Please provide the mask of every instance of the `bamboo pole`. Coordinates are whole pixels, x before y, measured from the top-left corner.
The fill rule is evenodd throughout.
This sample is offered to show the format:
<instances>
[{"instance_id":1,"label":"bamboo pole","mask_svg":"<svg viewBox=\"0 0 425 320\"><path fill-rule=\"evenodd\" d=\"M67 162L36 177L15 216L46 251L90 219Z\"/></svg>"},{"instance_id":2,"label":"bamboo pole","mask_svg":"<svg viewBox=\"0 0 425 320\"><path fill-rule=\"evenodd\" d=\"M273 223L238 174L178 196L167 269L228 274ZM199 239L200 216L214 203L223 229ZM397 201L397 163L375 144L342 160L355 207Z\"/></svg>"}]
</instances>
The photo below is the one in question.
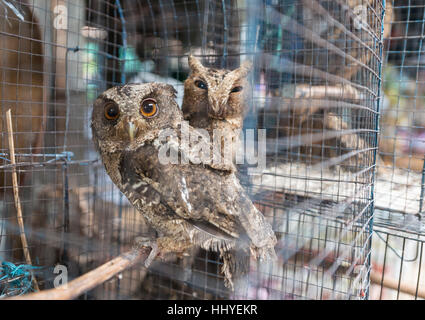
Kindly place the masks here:
<instances>
[{"instance_id":1,"label":"bamboo pole","mask_svg":"<svg viewBox=\"0 0 425 320\"><path fill-rule=\"evenodd\" d=\"M21 204L19 194L18 182L16 168L14 165L16 164L15 155L14 143L13 136L13 130L11 114L11 108L6 113L7 126L8 134L8 142L10 155L10 159L12 166L12 179L14 199L15 206L17 215L17 219L20 232L20 236L22 244L25 260L28 265L32 265L32 262L25 233ZM36 279L32 271L31 272L35 291L39 291L39 287Z\"/></svg>"},{"instance_id":2,"label":"bamboo pole","mask_svg":"<svg viewBox=\"0 0 425 320\"><path fill-rule=\"evenodd\" d=\"M110 279L118 274L140 262L145 261L148 255L147 250L149 248L144 248L140 249L134 249L125 253L124 253L110 261L87 273L73 280L66 284L63 284L59 287L25 295L8 298L7 300L70 300L76 298L85 292L94 288Z\"/></svg>"}]
</instances>

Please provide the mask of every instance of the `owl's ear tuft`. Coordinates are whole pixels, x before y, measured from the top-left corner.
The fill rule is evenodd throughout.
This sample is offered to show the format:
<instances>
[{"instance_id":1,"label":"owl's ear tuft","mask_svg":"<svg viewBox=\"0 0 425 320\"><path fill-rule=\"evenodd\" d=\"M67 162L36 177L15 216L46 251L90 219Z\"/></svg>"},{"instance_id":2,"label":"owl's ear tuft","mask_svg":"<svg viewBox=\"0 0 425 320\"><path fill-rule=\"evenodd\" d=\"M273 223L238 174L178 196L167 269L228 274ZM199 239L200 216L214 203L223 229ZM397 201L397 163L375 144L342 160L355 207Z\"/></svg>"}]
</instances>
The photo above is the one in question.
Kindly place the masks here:
<instances>
[{"instance_id":1,"label":"owl's ear tuft","mask_svg":"<svg viewBox=\"0 0 425 320\"><path fill-rule=\"evenodd\" d=\"M93 104L93 106L97 104L101 103L107 99L106 95L103 93L101 93L96 99Z\"/></svg>"},{"instance_id":2,"label":"owl's ear tuft","mask_svg":"<svg viewBox=\"0 0 425 320\"><path fill-rule=\"evenodd\" d=\"M236 70L240 77L243 78L247 76L252 69L253 64L252 63L250 60L244 60L246 61L242 62L241 66L237 69Z\"/></svg>"},{"instance_id":3,"label":"owl's ear tuft","mask_svg":"<svg viewBox=\"0 0 425 320\"><path fill-rule=\"evenodd\" d=\"M177 90L171 85L170 84L166 84L165 86L167 90L171 92L172 94L173 92L174 97L177 93Z\"/></svg>"},{"instance_id":4,"label":"owl's ear tuft","mask_svg":"<svg viewBox=\"0 0 425 320\"><path fill-rule=\"evenodd\" d=\"M252 68L252 62L248 60L245 60L240 66L240 67L230 72L226 77L240 79L244 79L248 75Z\"/></svg>"},{"instance_id":5,"label":"owl's ear tuft","mask_svg":"<svg viewBox=\"0 0 425 320\"><path fill-rule=\"evenodd\" d=\"M252 70L253 64L251 60L247 60L243 61L240 67L240 69L243 69L248 71L248 72Z\"/></svg>"},{"instance_id":6,"label":"owl's ear tuft","mask_svg":"<svg viewBox=\"0 0 425 320\"><path fill-rule=\"evenodd\" d=\"M190 55L189 54L188 60L189 66L192 72L196 72L194 71L200 72L204 71L205 68L204 67L200 61L200 60L195 57L196 56Z\"/></svg>"}]
</instances>

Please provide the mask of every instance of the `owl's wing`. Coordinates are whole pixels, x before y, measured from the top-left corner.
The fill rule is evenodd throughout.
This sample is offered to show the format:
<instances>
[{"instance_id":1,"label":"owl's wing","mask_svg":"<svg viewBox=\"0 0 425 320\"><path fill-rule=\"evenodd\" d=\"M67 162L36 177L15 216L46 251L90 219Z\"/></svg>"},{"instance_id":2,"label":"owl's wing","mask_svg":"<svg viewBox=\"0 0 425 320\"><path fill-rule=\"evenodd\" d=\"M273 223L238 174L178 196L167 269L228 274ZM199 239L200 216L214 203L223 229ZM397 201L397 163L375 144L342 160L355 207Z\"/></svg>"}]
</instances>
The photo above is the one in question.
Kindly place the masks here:
<instances>
[{"instance_id":1,"label":"owl's wing","mask_svg":"<svg viewBox=\"0 0 425 320\"><path fill-rule=\"evenodd\" d=\"M182 218L206 232L235 239L249 238L256 247L273 247L276 242L276 238L270 226L248 198L234 175L206 167L202 165L186 164L162 164L158 156L158 145L154 143L143 145L133 151L123 152L120 168L124 188L131 192L140 192L147 185L155 190L160 195L162 203L171 209L170 212L175 213L176 217Z\"/></svg>"},{"instance_id":2,"label":"owl's wing","mask_svg":"<svg viewBox=\"0 0 425 320\"><path fill-rule=\"evenodd\" d=\"M225 146L219 145L215 147L211 140L214 138L210 136L207 130L203 129L195 128L188 126L186 130L189 137L194 137L189 139L188 143L180 143L179 150L191 163L198 163L216 170L227 172L235 172L236 168L233 162L233 150L227 149L228 152L224 155L222 151L224 150ZM228 144L227 146L235 146L229 140L224 142Z\"/></svg>"}]
</instances>

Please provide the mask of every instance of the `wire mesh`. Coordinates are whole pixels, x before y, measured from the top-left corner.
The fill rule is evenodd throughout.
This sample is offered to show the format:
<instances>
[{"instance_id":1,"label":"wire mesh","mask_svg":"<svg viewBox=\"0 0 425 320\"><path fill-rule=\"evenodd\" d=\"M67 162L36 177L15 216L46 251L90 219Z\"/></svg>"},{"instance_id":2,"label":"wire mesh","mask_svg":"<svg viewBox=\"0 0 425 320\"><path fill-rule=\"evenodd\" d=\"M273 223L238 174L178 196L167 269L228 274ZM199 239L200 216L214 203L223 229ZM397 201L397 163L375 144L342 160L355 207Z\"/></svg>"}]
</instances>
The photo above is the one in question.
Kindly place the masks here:
<instances>
[{"instance_id":1,"label":"wire mesh","mask_svg":"<svg viewBox=\"0 0 425 320\"><path fill-rule=\"evenodd\" d=\"M423 208L424 154L422 133L424 129L423 119L422 39L424 30L425 6L422 1L394 1L387 2L391 9L390 18L385 20L385 26L383 78L380 125L378 166L375 189L375 211L374 226L375 230L372 249L371 299L423 299L422 281L423 275L422 269L423 229L422 214Z\"/></svg>"},{"instance_id":2,"label":"wire mesh","mask_svg":"<svg viewBox=\"0 0 425 320\"><path fill-rule=\"evenodd\" d=\"M373 265L370 277L371 285L371 299L398 300L421 300L425 298L423 287L423 236L409 232L389 230L385 228L378 228L374 233L374 239L372 265Z\"/></svg>"},{"instance_id":3,"label":"wire mesh","mask_svg":"<svg viewBox=\"0 0 425 320\"><path fill-rule=\"evenodd\" d=\"M110 1L102 0L70 1L54 0L0 1L0 38L1 164L1 180L0 261L12 261L16 265L25 263L12 190L11 171L16 168L26 231L33 265L43 267L41 271L34 270L41 289L53 287L56 273L52 268L58 264L66 266L71 280L129 249L136 235L153 233L140 214L134 210L108 177L93 148L89 127L91 104L98 94L112 86L126 83L158 81L172 84L177 90L177 100L180 105L183 97L183 82L189 74L187 55L192 52L208 67L234 69L243 61L252 60L250 99L246 103L245 129L265 130L267 168L256 175L249 174L247 165L239 166L239 177L256 205L272 225L278 239L278 262L261 264L251 259L250 270L234 293L225 287L220 269L221 262L217 254L195 248L186 258L171 257L166 261L156 261L148 271L138 266L119 275L83 295L83 299L220 299L227 298L272 299L365 299L369 297L369 275L370 271L373 215L380 189L374 184L378 142L377 138L383 46L384 2L377 0L283 0L279 1L237 0ZM17 165L11 166L5 115L8 108L12 110ZM392 20L403 7L396 1L386 19ZM1 283L3 294L16 294L11 286ZM397 140L396 135L384 134L380 140Z\"/></svg>"},{"instance_id":4,"label":"wire mesh","mask_svg":"<svg viewBox=\"0 0 425 320\"><path fill-rule=\"evenodd\" d=\"M422 210L422 186L423 154L421 150L422 142L420 135L423 126L421 122L422 115L421 70L421 58L422 42L417 40L423 32L423 23L424 5L420 2L411 1L407 4L403 2L394 1L392 5L392 19L388 21L385 27L388 31L388 35L385 40L385 55L382 110L379 148L380 152L378 178L378 182L383 186L377 189L377 208L399 213L420 214Z\"/></svg>"}]
</instances>

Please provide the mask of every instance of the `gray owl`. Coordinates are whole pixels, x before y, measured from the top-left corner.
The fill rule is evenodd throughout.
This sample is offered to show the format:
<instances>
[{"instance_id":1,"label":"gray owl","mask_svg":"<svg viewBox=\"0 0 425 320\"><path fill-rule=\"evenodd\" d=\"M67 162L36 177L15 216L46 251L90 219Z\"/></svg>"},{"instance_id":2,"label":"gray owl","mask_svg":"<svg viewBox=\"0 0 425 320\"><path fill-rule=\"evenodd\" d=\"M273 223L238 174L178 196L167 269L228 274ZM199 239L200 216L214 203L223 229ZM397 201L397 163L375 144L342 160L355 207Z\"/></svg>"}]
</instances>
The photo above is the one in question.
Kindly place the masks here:
<instances>
[{"instance_id":1,"label":"gray owl","mask_svg":"<svg viewBox=\"0 0 425 320\"><path fill-rule=\"evenodd\" d=\"M178 150L181 159L186 158L192 159L191 145L182 143L181 127L183 120L182 112L175 101L175 91L172 86L158 83L147 84L134 84L111 88L100 95L94 103L91 126L93 133L93 140L107 172L112 180L134 206L146 219L157 232L159 236L156 240L158 251L162 254L169 252L183 253L194 246L218 252L223 259L222 269L227 285L232 287L232 273L238 269L238 260L227 253L236 249L261 259L275 258L274 246L277 240L271 227L247 196L233 172L210 166L207 161L195 165L192 161L164 164L158 156L165 144L161 137L161 133L170 130L176 134L166 137L167 148ZM199 134L195 129L189 126L189 134Z\"/></svg>"}]
</instances>

